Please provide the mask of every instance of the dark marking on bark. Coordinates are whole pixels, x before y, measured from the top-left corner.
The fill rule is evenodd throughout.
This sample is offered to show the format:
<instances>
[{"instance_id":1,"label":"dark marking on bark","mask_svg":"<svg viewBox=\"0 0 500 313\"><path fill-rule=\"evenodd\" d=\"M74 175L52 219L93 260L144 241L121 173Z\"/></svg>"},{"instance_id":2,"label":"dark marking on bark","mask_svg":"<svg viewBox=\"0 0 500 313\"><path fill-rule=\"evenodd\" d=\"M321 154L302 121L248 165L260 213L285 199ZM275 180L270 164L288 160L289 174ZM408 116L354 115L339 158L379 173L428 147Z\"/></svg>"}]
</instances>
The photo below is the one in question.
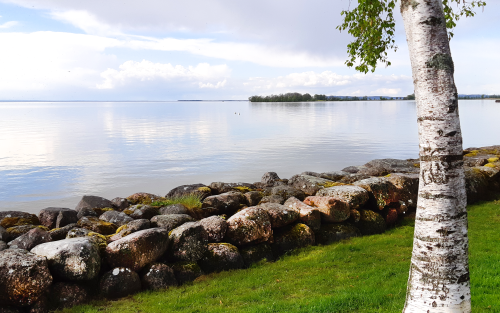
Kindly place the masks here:
<instances>
[{"instance_id":1,"label":"dark marking on bark","mask_svg":"<svg viewBox=\"0 0 500 313\"><path fill-rule=\"evenodd\" d=\"M442 136L444 132L442 131L444 130L439 129L437 132L439 136Z\"/></svg>"},{"instance_id":2,"label":"dark marking on bark","mask_svg":"<svg viewBox=\"0 0 500 313\"><path fill-rule=\"evenodd\" d=\"M432 307L437 307L437 304L435 300L432 304Z\"/></svg>"},{"instance_id":3,"label":"dark marking on bark","mask_svg":"<svg viewBox=\"0 0 500 313\"><path fill-rule=\"evenodd\" d=\"M447 54L438 53L429 59L426 63L427 68L434 68L438 70L441 70L450 71L453 75L454 71L454 64L451 55Z\"/></svg>"},{"instance_id":4,"label":"dark marking on bark","mask_svg":"<svg viewBox=\"0 0 500 313\"><path fill-rule=\"evenodd\" d=\"M450 132L446 134L445 133L445 137L451 137L457 134L457 131L454 131Z\"/></svg>"},{"instance_id":5,"label":"dark marking on bark","mask_svg":"<svg viewBox=\"0 0 500 313\"><path fill-rule=\"evenodd\" d=\"M419 122L426 121L445 121L445 119L441 118L439 118L431 116L426 116L422 117L420 117L416 120Z\"/></svg>"},{"instance_id":6,"label":"dark marking on bark","mask_svg":"<svg viewBox=\"0 0 500 313\"><path fill-rule=\"evenodd\" d=\"M463 294L460 298L460 299L465 300L463 299L465 298Z\"/></svg>"},{"instance_id":7,"label":"dark marking on bark","mask_svg":"<svg viewBox=\"0 0 500 313\"><path fill-rule=\"evenodd\" d=\"M448 195L440 194L433 194L426 192L422 192L424 193L420 193L418 196L423 198L426 199L446 199L455 200L456 198L456 197Z\"/></svg>"},{"instance_id":8,"label":"dark marking on bark","mask_svg":"<svg viewBox=\"0 0 500 313\"><path fill-rule=\"evenodd\" d=\"M461 155L428 155L420 156L420 161L429 162L444 162L449 163L463 160L463 155L459 154Z\"/></svg>"},{"instance_id":9,"label":"dark marking on bark","mask_svg":"<svg viewBox=\"0 0 500 313\"><path fill-rule=\"evenodd\" d=\"M458 279L457 283L461 283L468 282L470 281L469 272L468 272L465 274L461 275Z\"/></svg>"},{"instance_id":10,"label":"dark marking on bark","mask_svg":"<svg viewBox=\"0 0 500 313\"><path fill-rule=\"evenodd\" d=\"M441 25L443 23L443 19L438 17L430 17L430 18L422 22L421 23L421 24L425 24L429 26L434 26Z\"/></svg>"},{"instance_id":11,"label":"dark marking on bark","mask_svg":"<svg viewBox=\"0 0 500 313\"><path fill-rule=\"evenodd\" d=\"M457 231L453 231L443 228L436 231L436 232L440 234L442 236L447 236L456 232Z\"/></svg>"}]
</instances>

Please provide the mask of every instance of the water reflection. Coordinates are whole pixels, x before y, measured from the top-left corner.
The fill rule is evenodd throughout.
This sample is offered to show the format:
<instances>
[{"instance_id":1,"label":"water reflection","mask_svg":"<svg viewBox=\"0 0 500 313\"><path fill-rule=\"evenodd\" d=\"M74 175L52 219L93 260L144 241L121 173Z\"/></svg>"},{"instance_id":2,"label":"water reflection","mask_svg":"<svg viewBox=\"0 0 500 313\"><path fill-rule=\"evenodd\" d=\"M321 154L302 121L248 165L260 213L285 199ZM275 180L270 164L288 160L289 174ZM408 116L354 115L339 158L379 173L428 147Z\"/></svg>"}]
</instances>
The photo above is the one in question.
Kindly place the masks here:
<instances>
[{"instance_id":1,"label":"water reflection","mask_svg":"<svg viewBox=\"0 0 500 313\"><path fill-rule=\"evenodd\" d=\"M82 194L95 194L110 198L129 195L140 190L162 195L179 184L219 181L258 181L265 171L275 171L284 178L306 170L317 171L337 170L349 165L362 164L374 158L415 158L418 152L415 103L410 101L366 102L267 103L227 102L95 103L0 103L0 210L15 209L36 212L46 206L61 206L74 207ZM465 146L478 146L496 144L494 117L500 116L500 106L492 101L460 101Z\"/></svg>"}]
</instances>

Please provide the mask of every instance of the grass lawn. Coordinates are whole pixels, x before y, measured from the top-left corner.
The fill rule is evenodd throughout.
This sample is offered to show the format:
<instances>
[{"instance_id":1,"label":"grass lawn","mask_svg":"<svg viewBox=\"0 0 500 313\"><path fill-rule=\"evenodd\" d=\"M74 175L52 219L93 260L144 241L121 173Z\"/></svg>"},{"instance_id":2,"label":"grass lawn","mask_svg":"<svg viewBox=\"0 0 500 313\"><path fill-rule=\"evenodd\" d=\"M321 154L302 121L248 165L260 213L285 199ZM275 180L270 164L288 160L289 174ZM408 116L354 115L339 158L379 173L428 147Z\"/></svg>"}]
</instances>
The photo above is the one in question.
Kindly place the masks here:
<instances>
[{"instance_id":1,"label":"grass lawn","mask_svg":"<svg viewBox=\"0 0 500 313\"><path fill-rule=\"evenodd\" d=\"M407 222L402 226L390 230L383 234L358 238L325 246L308 247L285 257L276 262L259 264L249 269L214 274L200 277L195 283L159 292L144 292L116 301L100 301L66 310L63 312L284 312L401 312L404 304L412 246L413 222ZM477 204L469 207L470 264L473 312L500 312L500 201Z\"/></svg>"}]
</instances>

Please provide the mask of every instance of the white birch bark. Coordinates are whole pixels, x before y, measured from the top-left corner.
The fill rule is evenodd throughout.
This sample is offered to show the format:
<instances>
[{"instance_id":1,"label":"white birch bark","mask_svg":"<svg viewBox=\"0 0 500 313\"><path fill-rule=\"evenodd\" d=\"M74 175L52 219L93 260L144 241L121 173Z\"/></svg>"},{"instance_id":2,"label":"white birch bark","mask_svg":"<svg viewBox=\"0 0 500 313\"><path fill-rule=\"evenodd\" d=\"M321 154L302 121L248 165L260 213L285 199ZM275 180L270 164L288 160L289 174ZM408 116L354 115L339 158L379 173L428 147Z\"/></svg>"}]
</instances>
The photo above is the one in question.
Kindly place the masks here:
<instances>
[{"instance_id":1,"label":"white birch bark","mask_svg":"<svg viewBox=\"0 0 500 313\"><path fill-rule=\"evenodd\" d=\"M463 164L462 138L458 110L458 96L453 76L454 72L445 23L442 0L402 0L401 9L409 48L417 107L420 157L420 180L412 258L404 313L471 312L469 271L468 264L468 248L466 198Z\"/></svg>"}]
</instances>

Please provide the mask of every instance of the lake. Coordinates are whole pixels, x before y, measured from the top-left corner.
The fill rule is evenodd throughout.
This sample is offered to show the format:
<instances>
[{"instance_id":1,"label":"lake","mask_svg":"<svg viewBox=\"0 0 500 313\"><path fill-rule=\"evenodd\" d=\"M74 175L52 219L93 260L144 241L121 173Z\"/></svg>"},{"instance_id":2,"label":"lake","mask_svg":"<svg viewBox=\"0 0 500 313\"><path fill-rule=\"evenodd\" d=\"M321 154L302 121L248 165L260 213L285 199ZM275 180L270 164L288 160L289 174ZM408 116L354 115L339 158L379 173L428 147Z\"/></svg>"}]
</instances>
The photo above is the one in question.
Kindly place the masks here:
<instances>
[{"instance_id":1,"label":"lake","mask_svg":"<svg viewBox=\"0 0 500 313\"><path fill-rule=\"evenodd\" d=\"M418 145L415 101L314 102L306 103L264 103L209 101L177 102L0 102L0 211L19 210L36 213L41 209L50 206L74 208L83 195L99 195L107 198L126 197L136 192L148 192L164 196L171 189L181 184L222 182L257 182L266 171L275 171L282 179L306 171L324 172L338 170L351 165L360 165L377 158L418 158ZM500 137L497 133L500 105L491 100L464 100L459 102L464 142L464 147L500 144Z\"/></svg>"}]
</instances>

